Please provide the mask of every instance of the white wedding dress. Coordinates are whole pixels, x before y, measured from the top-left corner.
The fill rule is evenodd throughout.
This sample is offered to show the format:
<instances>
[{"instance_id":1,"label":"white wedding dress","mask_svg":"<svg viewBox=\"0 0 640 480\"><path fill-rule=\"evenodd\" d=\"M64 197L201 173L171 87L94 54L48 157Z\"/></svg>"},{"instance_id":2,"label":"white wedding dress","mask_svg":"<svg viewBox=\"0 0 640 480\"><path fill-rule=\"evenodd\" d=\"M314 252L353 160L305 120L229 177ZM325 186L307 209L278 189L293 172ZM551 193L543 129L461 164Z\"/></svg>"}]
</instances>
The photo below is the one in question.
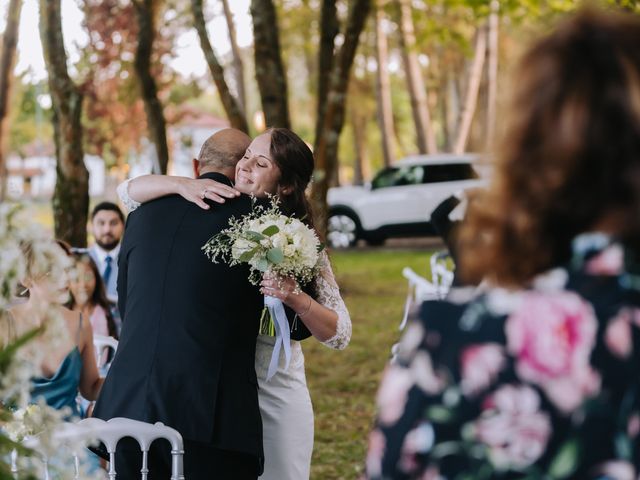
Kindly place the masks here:
<instances>
[{"instance_id":1,"label":"white wedding dress","mask_svg":"<svg viewBox=\"0 0 640 480\"><path fill-rule=\"evenodd\" d=\"M275 341L274 337L260 335L257 339L255 365L259 386L258 395L263 427L263 444L265 459L264 473L260 476L260 480L304 480L309 478L314 436L314 416L309 391L307 387L302 348L300 342L291 339L291 357L289 367L285 369L285 359L283 349L280 353L278 372L267 382L266 377ZM340 350L346 348L350 340L352 328L350 317L337 285L327 254L323 252L321 256L321 270L316 282L316 301L337 313L338 319L335 335L322 343L331 348ZM141 205L128 196L128 180L118 186L117 192L122 202L130 213Z\"/></svg>"}]
</instances>

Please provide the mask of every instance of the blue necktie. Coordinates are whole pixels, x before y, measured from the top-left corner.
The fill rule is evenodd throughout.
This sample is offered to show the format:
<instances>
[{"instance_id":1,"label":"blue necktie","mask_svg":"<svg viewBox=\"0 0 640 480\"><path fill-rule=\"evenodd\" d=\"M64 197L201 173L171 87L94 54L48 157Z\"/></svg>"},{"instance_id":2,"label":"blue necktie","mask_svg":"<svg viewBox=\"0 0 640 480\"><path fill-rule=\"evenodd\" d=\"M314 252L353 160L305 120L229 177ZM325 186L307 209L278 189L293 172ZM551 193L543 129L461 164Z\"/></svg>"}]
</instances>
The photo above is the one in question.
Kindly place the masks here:
<instances>
[{"instance_id":1,"label":"blue necktie","mask_svg":"<svg viewBox=\"0 0 640 480\"><path fill-rule=\"evenodd\" d=\"M112 263L112 257L108 256L106 256L105 261L105 267L103 275L103 279L105 284L105 289L106 287L107 289L109 280L112 270L111 261Z\"/></svg>"}]
</instances>

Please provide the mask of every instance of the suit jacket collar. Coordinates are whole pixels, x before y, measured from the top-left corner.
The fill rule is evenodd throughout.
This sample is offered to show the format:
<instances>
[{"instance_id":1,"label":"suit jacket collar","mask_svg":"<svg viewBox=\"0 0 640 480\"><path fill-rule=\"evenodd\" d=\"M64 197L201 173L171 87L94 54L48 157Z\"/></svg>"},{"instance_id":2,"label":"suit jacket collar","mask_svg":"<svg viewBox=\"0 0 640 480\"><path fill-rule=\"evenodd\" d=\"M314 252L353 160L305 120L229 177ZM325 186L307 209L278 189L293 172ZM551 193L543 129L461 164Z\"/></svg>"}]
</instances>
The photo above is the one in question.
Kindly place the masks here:
<instances>
[{"instance_id":1,"label":"suit jacket collar","mask_svg":"<svg viewBox=\"0 0 640 480\"><path fill-rule=\"evenodd\" d=\"M229 186L233 186L233 181L223 174L218 172L209 172L203 174L198 177L200 179L209 179L214 180Z\"/></svg>"}]
</instances>

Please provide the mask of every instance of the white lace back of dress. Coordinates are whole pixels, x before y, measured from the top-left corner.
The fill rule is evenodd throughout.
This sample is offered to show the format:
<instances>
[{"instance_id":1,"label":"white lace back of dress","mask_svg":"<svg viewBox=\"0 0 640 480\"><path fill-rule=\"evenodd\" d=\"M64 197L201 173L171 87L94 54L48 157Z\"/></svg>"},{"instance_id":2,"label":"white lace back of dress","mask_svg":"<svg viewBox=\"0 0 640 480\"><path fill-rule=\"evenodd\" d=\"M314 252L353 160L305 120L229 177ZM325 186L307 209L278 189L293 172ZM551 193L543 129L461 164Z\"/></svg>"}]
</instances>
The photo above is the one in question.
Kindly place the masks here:
<instances>
[{"instance_id":1,"label":"white lace back of dress","mask_svg":"<svg viewBox=\"0 0 640 480\"><path fill-rule=\"evenodd\" d=\"M117 193L121 201L128 211L130 213L137 209L141 204L130 197L128 191L131 178L119 184L117 188Z\"/></svg>"},{"instance_id":2,"label":"white lace back of dress","mask_svg":"<svg viewBox=\"0 0 640 480\"><path fill-rule=\"evenodd\" d=\"M329 258L326 252L322 252L320 260L321 270L316 282L317 296L316 300L322 305L336 312L338 316L335 335L323 342L322 343L331 348L340 350L346 348L351 339L352 327L350 316L342 297L330 264Z\"/></svg>"}]
</instances>

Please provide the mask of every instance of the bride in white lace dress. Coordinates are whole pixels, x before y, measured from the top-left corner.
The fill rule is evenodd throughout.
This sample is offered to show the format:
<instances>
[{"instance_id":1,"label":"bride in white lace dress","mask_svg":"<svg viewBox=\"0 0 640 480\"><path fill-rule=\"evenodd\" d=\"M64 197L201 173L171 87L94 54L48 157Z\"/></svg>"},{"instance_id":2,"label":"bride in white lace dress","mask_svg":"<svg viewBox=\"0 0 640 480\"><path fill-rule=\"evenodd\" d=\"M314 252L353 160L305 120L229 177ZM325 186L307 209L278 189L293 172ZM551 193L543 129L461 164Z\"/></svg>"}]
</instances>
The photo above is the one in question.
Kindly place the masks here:
<instances>
[{"instance_id":1,"label":"bride in white lace dress","mask_svg":"<svg viewBox=\"0 0 640 480\"><path fill-rule=\"evenodd\" d=\"M312 217L305 193L313 171L313 155L305 143L290 130L278 128L270 130L254 139L235 168L235 190L209 179L194 179L153 175L141 177L125 182L118 187L118 194L130 212L143 203L163 195L178 194L204 208L209 208L204 198L220 202L241 192L262 198L269 194L278 194L284 214L293 215L309 223ZM301 480L309 478L314 432L314 416L306 380L303 354L300 342L291 339L291 357L289 367L285 368L284 351L280 353L278 372L267 382L266 376L275 341L273 336L260 335L257 340L255 367L259 384L259 400L262 419L265 467L261 480ZM298 290L294 280L289 278L264 278L260 289L264 294L279 298L294 311L314 337L330 348L341 350L348 345L351 335L351 321L334 276L327 253L323 251L321 259L321 272L315 281L312 296ZM208 141L203 148L198 161L209 161L216 157L216 144ZM198 163L193 162L197 173Z\"/></svg>"}]
</instances>

